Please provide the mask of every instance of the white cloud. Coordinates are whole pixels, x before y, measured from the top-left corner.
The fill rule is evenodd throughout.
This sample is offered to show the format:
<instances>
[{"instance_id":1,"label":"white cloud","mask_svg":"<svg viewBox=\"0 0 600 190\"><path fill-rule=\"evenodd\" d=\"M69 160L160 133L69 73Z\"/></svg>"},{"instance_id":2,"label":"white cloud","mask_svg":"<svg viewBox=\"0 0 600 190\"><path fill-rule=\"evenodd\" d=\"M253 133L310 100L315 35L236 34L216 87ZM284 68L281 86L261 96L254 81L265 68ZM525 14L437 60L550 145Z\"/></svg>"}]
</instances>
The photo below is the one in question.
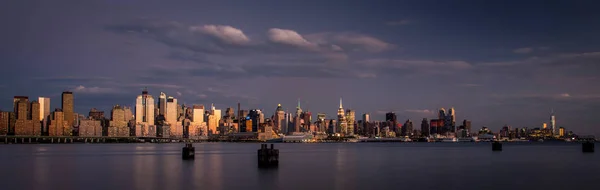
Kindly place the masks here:
<instances>
[{"instance_id":1,"label":"white cloud","mask_svg":"<svg viewBox=\"0 0 600 190\"><path fill-rule=\"evenodd\" d=\"M91 94L100 94L109 93L113 93L118 92L114 89L110 88L92 87L86 87L82 85L80 85L71 89L71 91L76 93Z\"/></svg>"},{"instance_id":2,"label":"white cloud","mask_svg":"<svg viewBox=\"0 0 600 190\"><path fill-rule=\"evenodd\" d=\"M203 26L190 26L190 31L195 32L201 32L205 34L210 35L219 39L225 43L231 44L240 45L246 44L250 42L250 39L244 34L242 30L235 28L231 26L221 25L205 25Z\"/></svg>"},{"instance_id":3,"label":"white cloud","mask_svg":"<svg viewBox=\"0 0 600 190\"><path fill-rule=\"evenodd\" d=\"M271 42L289 45L295 46L299 47L312 49L317 47L317 45L308 41L301 35L295 31L286 29L272 28L268 30L268 37Z\"/></svg>"},{"instance_id":4,"label":"white cloud","mask_svg":"<svg viewBox=\"0 0 600 190\"><path fill-rule=\"evenodd\" d=\"M380 52L392 49L396 46L389 43L383 41L374 37L369 36L360 34L346 33L344 34L337 34L333 36L333 40L343 45L350 46L355 46L370 52Z\"/></svg>"},{"instance_id":5,"label":"white cloud","mask_svg":"<svg viewBox=\"0 0 600 190\"><path fill-rule=\"evenodd\" d=\"M208 96L205 94L200 94L197 96L201 99L206 99Z\"/></svg>"},{"instance_id":6,"label":"white cloud","mask_svg":"<svg viewBox=\"0 0 600 190\"><path fill-rule=\"evenodd\" d=\"M521 54L527 54L533 52L533 48L529 47L523 47L525 48L520 48L513 50L514 53Z\"/></svg>"},{"instance_id":7,"label":"white cloud","mask_svg":"<svg viewBox=\"0 0 600 190\"><path fill-rule=\"evenodd\" d=\"M179 96L182 96L182 93L178 91L175 93Z\"/></svg>"},{"instance_id":8,"label":"white cloud","mask_svg":"<svg viewBox=\"0 0 600 190\"><path fill-rule=\"evenodd\" d=\"M406 25L411 23L412 22L406 19L402 19L404 20L391 21L384 23L387 25L391 26L395 26Z\"/></svg>"}]
</instances>

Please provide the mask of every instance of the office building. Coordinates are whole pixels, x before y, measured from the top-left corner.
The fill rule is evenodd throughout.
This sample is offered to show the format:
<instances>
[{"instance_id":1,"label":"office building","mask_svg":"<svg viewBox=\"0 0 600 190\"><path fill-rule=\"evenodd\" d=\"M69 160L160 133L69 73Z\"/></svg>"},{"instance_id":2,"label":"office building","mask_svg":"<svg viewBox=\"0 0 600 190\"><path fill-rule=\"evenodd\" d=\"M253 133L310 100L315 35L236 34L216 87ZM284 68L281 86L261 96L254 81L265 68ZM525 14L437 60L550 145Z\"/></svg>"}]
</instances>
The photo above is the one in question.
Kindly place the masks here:
<instances>
[{"instance_id":1,"label":"office building","mask_svg":"<svg viewBox=\"0 0 600 190\"><path fill-rule=\"evenodd\" d=\"M92 108L89 112L88 117L89 117L95 120L101 120L105 118L104 111L97 110L96 108Z\"/></svg>"},{"instance_id":2,"label":"office building","mask_svg":"<svg viewBox=\"0 0 600 190\"><path fill-rule=\"evenodd\" d=\"M412 121L409 119L410 120L406 120L406 121L402 127L401 130L400 136L410 137L412 135L413 127Z\"/></svg>"},{"instance_id":3,"label":"office building","mask_svg":"<svg viewBox=\"0 0 600 190\"><path fill-rule=\"evenodd\" d=\"M102 136L102 127L101 122L100 120L96 120L90 117L82 120L79 120L79 136L82 137L98 137Z\"/></svg>"},{"instance_id":4,"label":"office building","mask_svg":"<svg viewBox=\"0 0 600 190\"><path fill-rule=\"evenodd\" d=\"M138 95L136 99L135 114L136 124L154 125L155 121L154 118L155 114L154 111L155 111L154 107L155 103L154 102L154 98L150 95L146 89L144 89L141 95Z\"/></svg>"},{"instance_id":5,"label":"office building","mask_svg":"<svg viewBox=\"0 0 600 190\"><path fill-rule=\"evenodd\" d=\"M356 126L355 115L356 115L354 110L349 109L347 110L346 111L346 116L345 114L346 122L346 134L344 135L350 136L354 135L355 131L355 124Z\"/></svg>"},{"instance_id":6,"label":"office building","mask_svg":"<svg viewBox=\"0 0 600 190\"><path fill-rule=\"evenodd\" d=\"M429 122L427 118L423 118L421 125L421 136L426 137L428 137L431 133L430 134L430 129Z\"/></svg>"},{"instance_id":7,"label":"office building","mask_svg":"<svg viewBox=\"0 0 600 190\"><path fill-rule=\"evenodd\" d=\"M132 115L131 110L130 108L117 105L116 104L111 111L111 119L109 122L108 130L108 134L106 134L110 137L121 137L130 136L130 126L129 121L134 121L130 118L127 118Z\"/></svg>"},{"instance_id":8,"label":"office building","mask_svg":"<svg viewBox=\"0 0 600 190\"><path fill-rule=\"evenodd\" d=\"M39 96L38 101L40 105L40 121L42 121L47 120L50 115L50 98L44 97L40 97Z\"/></svg>"},{"instance_id":9,"label":"office building","mask_svg":"<svg viewBox=\"0 0 600 190\"><path fill-rule=\"evenodd\" d=\"M47 131L49 136L70 136L70 133L67 126L66 121L64 118L64 114L61 109L55 109L55 111L51 113L50 119L48 122L48 127Z\"/></svg>"},{"instance_id":10,"label":"office building","mask_svg":"<svg viewBox=\"0 0 600 190\"><path fill-rule=\"evenodd\" d=\"M64 116L66 129L64 130L67 131L72 131L73 129L74 124L75 120L74 107L74 97L72 92L66 91L62 93L62 103L61 105Z\"/></svg>"},{"instance_id":11,"label":"office building","mask_svg":"<svg viewBox=\"0 0 600 190\"><path fill-rule=\"evenodd\" d=\"M286 128L285 127L285 112L281 106L279 103L275 111L274 118L274 125L273 130L277 133L283 133L286 131L282 129Z\"/></svg>"},{"instance_id":12,"label":"office building","mask_svg":"<svg viewBox=\"0 0 600 190\"><path fill-rule=\"evenodd\" d=\"M346 120L345 113L342 102L342 98L340 98L339 106L337 114L337 125L335 133L339 133L344 135L347 134L347 124Z\"/></svg>"}]
</instances>

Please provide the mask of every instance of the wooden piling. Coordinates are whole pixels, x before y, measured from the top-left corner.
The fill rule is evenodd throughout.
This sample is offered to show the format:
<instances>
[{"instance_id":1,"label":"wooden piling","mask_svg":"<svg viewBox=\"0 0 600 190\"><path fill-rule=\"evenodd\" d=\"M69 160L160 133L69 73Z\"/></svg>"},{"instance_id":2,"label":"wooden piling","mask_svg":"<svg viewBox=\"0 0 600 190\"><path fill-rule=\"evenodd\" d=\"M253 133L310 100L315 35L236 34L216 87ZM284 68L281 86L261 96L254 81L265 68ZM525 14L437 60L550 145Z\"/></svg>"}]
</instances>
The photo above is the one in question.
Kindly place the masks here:
<instances>
[{"instance_id":1,"label":"wooden piling","mask_svg":"<svg viewBox=\"0 0 600 190\"><path fill-rule=\"evenodd\" d=\"M502 151L502 144L500 142L496 141L495 140L492 144L492 151Z\"/></svg>"},{"instance_id":2,"label":"wooden piling","mask_svg":"<svg viewBox=\"0 0 600 190\"><path fill-rule=\"evenodd\" d=\"M267 144L261 144L261 149L258 150L258 166L261 168L273 167L277 167L278 165L279 151L278 149L274 149L274 145L272 143L270 149L267 148Z\"/></svg>"},{"instance_id":3,"label":"wooden piling","mask_svg":"<svg viewBox=\"0 0 600 190\"><path fill-rule=\"evenodd\" d=\"M195 157L195 147L193 147L192 143L186 143L186 144L182 149L182 159L185 160L193 160Z\"/></svg>"},{"instance_id":4,"label":"wooden piling","mask_svg":"<svg viewBox=\"0 0 600 190\"><path fill-rule=\"evenodd\" d=\"M594 142L586 141L588 142L583 142L582 145L582 152L587 153L593 153L595 148L595 144Z\"/></svg>"}]
</instances>

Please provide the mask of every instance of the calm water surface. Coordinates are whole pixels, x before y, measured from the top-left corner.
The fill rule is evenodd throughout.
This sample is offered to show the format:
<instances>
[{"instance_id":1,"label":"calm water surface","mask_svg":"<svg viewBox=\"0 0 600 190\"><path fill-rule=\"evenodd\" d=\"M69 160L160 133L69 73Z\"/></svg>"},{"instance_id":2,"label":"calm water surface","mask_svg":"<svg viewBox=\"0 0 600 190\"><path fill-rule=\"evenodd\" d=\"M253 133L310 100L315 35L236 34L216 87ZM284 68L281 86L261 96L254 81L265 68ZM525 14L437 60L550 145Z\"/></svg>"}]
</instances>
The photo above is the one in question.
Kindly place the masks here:
<instances>
[{"instance_id":1,"label":"calm water surface","mask_svg":"<svg viewBox=\"0 0 600 190\"><path fill-rule=\"evenodd\" d=\"M31 189L90 190L137 189L141 190L164 189L336 189L344 190L359 189L565 189L600 189L600 150L596 149L596 153L582 153L580 143L546 143L504 144L503 152L492 152L490 143L376 143L322 144L275 144L280 150L280 168L267 170L258 169L256 152L260 144L210 143L195 144L197 158L193 161L181 161L181 144L88 144L0 145L0 175L1 189Z\"/></svg>"}]
</instances>

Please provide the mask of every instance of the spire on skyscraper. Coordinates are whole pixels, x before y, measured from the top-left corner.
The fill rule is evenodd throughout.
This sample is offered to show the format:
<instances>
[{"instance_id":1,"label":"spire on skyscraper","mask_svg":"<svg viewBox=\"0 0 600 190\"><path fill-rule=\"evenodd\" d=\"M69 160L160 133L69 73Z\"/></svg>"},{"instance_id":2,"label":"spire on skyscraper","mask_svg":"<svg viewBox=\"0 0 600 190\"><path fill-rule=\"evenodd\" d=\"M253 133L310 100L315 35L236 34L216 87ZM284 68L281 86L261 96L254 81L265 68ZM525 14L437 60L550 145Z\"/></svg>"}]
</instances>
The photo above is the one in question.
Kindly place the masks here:
<instances>
[{"instance_id":1,"label":"spire on skyscraper","mask_svg":"<svg viewBox=\"0 0 600 190\"><path fill-rule=\"evenodd\" d=\"M342 97L340 97L340 101L339 106L340 104L339 108L342 109L343 109L342 102Z\"/></svg>"},{"instance_id":2,"label":"spire on skyscraper","mask_svg":"<svg viewBox=\"0 0 600 190\"><path fill-rule=\"evenodd\" d=\"M298 98L298 104L297 108L301 108L300 103L300 98Z\"/></svg>"}]
</instances>

